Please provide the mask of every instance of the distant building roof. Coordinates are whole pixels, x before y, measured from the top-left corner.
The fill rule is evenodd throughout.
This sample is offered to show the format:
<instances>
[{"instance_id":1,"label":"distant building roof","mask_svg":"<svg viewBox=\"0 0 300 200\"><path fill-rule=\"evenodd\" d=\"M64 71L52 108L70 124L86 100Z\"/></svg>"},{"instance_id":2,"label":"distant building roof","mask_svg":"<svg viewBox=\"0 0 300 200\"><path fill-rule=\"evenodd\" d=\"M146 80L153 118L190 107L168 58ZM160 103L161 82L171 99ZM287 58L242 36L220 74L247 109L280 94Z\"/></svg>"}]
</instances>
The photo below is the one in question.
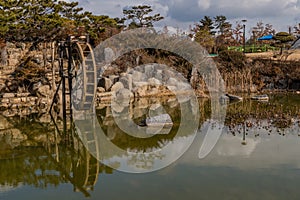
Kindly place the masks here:
<instances>
[{"instance_id":1,"label":"distant building roof","mask_svg":"<svg viewBox=\"0 0 300 200\"><path fill-rule=\"evenodd\" d=\"M267 35L266 35L259 38L256 40L269 40L273 39L273 35L271 34Z\"/></svg>"}]
</instances>

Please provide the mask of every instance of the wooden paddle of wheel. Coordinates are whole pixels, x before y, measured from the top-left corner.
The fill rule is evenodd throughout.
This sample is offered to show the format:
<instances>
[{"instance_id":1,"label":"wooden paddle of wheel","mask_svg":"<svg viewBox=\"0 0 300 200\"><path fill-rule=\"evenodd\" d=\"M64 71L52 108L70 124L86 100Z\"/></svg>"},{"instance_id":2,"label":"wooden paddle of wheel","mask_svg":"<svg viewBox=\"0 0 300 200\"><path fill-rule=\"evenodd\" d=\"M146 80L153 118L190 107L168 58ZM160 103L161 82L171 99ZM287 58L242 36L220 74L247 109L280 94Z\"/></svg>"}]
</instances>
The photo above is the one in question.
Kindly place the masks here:
<instances>
[{"instance_id":1,"label":"wooden paddle of wheel","mask_svg":"<svg viewBox=\"0 0 300 200\"><path fill-rule=\"evenodd\" d=\"M97 83L97 74L95 60L93 51L91 46L87 43L73 42L71 48L72 63L72 67L71 71L73 78L72 83L72 95L71 95L73 107L77 110L89 110L93 108L95 93L96 95Z\"/></svg>"}]
</instances>

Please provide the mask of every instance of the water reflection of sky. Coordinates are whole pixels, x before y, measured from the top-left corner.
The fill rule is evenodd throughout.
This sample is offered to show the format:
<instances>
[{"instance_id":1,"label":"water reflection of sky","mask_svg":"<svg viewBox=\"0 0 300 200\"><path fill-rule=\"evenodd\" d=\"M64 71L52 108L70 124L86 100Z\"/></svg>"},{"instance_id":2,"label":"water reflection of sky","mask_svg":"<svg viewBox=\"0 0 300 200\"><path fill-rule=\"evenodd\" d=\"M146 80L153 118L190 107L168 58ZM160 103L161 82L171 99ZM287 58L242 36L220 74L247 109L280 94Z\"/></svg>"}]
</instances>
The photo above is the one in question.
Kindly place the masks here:
<instances>
[{"instance_id":1,"label":"water reflection of sky","mask_svg":"<svg viewBox=\"0 0 300 200\"><path fill-rule=\"evenodd\" d=\"M205 158L201 159L198 158L199 149L207 132L199 130L191 146L176 163L179 164L198 166L230 167L247 170L267 168L279 168L285 165L295 168L300 168L300 160L299 156L300 148L300 137L298 136L299 128L297 124L294 125L285 129L285 135L279 135L276 128L271 127L272 133L264 129L255 127L249 129L245 139L246 145L242 145L243 137L243 133L232 135L225 127L223 132L217 143L209 154ZM177 158L180 153L185 151L187 142L188 144L194 139L193 135L177 138L168 142L172 143L171 148L165 148L161 152L159 148L149 159L149 154L139 158L129 154L126 155L114 157L105 162L117 162L122 171L140 171L143 166L146 170L153 171L150 169L158 169L162 166L167 166L168 163L171 163L172 159Z\"/></svg>"},{"instance_id":2,"label":"water reflection of sky","mask_svg":"<svg viewBox=\"0 0 300 200\"><path fill-rule=\"evenodd\" d=\"M257 130L258 136L251 134L246 135L246 145L242 145L243 138L243 134L236 134L235 136L228 132L224 131L216 145L207 157L203 159L196 159L199 151L199 147L203 141L204 135L199 132L192 146L184 155L180 163L189 165L204 166L216 166L231 167L248 170L252 169L269 168L277 168L286 165L296 168L300 168L300 156L299 158L300 146L299 128L296 124L293 126L285 129L285 135L279 135L275 128L269 136L266 130L262 129Z\"/></svg>"}]
</instances>

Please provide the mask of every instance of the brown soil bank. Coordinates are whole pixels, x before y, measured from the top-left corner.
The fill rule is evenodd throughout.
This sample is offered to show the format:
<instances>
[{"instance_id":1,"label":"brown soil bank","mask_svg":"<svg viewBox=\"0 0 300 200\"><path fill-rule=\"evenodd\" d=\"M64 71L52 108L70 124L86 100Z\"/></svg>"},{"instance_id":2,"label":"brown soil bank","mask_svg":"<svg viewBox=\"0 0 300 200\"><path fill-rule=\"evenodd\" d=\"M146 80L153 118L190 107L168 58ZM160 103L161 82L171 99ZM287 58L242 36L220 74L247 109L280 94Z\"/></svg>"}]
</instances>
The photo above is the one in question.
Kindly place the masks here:
<instances>
[{"instance_id":1,"label":"brown soil bank","mask_svg":"<svg viewBox=\"0 0 300 200\"><path fill-rule=\"evenodd\" d=\"M231 52L227 51L220 53L219 57L214 58L219 70L222 75L226 85L228 92L250 92L273 91L296 91L300 90L300 61L283 61L270 59L266 58L252 57L247 57L239 52Z\"/></svg>"}]
</instances>

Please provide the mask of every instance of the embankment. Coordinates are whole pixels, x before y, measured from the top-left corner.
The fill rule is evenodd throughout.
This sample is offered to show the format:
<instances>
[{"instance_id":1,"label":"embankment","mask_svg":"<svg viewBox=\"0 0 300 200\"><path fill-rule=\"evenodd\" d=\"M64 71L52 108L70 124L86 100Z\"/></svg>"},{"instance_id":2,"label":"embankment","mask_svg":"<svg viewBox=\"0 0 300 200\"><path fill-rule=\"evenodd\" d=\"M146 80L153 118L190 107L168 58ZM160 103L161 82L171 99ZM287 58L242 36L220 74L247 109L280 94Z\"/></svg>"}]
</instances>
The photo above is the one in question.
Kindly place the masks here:
<instances>
[{"instance_id":1,"label":"embankment","mask_svg":"<svg viewBox=\"0 0 300 200\"><path fill-rule=\"evenodd\" d=\"M9 43L1 50L0 93L0 110L5 111L9 111L9 115L19 115L41 112L47 112L51 103L56 86L59 82L58 61L55 52L55 47L52 43L46 44L42 44L33 48L30 44L18 43ZM105 101L109 101L113 93L123 88L129 89L133 93L127 92L122 94L131 97L137 97L173 95L166 87L160 87L161 79L166 75L163 70L157 71L151 66L147 68L150 73L157 75L146 80L144 74L133 69L137 66L153 63L163 64L182 74L189 82L195 90L198 97L205 97L207 92L206 86L201 75L193 72L191 64L185 60L169 52L159 51L137 50L124 55L108 65L103 75L99 80L97 94L97 103L101 103ZM225 51L220 53L218 57L212 58L216 65L222 76L228 93L244 93L300 91L300 61L296 60L291 60L273 59L270 57L262 57L246 56L242 53L229 51ZM176 80L169 79L165 81L177 85ZM211 81L214 81L214 75L210 74ZM180 85L183 89L186 85ZM58 98L57 103L61 101ZM104 55L108 57L112 55ZM96 66L101 68L101 65Z\"/></svg>"}]
</instances>

